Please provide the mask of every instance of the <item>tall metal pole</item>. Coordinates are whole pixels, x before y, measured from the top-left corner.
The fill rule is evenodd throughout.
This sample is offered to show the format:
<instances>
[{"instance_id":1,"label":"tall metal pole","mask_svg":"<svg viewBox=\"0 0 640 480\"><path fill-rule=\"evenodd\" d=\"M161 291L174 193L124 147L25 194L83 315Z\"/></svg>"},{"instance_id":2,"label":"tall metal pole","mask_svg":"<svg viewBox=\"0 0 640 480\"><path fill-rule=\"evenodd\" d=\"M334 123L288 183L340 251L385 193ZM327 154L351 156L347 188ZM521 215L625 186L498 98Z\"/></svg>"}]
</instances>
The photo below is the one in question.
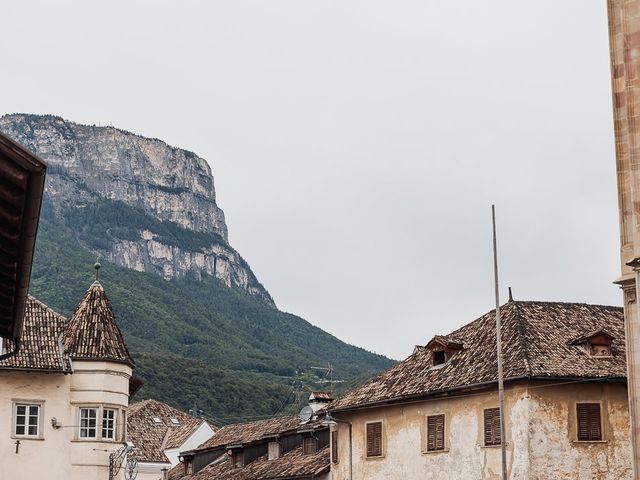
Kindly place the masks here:
<instances>
[{"instance_id":1,"label":"tall metal pole","mask_svg":"<svg viewBox=\"0 0 640 480\"><path fill-rule=\"evenodd\" d=\"M498 264L497 255L497 241L496 228L495 205L492 205L493 248L494 266L495 294L495 300L496 304L495 313L497 353L498 379L500 422L501 456L502 480L507 480L506 438L505 435L504 410L504 392L503 373L502 356L501 333L501 320L500 313L499 290Z\"/></svg>"}]
</instances>

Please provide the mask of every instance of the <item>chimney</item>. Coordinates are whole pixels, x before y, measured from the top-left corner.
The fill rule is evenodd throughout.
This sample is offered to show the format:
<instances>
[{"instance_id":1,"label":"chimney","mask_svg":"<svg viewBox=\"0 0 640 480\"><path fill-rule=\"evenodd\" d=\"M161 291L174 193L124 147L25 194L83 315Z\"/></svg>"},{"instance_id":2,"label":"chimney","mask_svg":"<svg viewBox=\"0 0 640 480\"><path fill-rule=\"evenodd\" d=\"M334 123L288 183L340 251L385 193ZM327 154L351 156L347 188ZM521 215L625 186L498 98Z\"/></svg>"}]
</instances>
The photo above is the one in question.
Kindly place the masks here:
<instances>
[{"instance_id":1,"label":"chimney","mask_svg":"<svg viewBox=\"0 0 640 480\"><path fill-rule=\"evenodd\" d=\"M312 392L309 397L309 406L313 409L314 413L318 412L324 408L333 400L332 395L326 392Z\"/></svg>"}]
</instances>

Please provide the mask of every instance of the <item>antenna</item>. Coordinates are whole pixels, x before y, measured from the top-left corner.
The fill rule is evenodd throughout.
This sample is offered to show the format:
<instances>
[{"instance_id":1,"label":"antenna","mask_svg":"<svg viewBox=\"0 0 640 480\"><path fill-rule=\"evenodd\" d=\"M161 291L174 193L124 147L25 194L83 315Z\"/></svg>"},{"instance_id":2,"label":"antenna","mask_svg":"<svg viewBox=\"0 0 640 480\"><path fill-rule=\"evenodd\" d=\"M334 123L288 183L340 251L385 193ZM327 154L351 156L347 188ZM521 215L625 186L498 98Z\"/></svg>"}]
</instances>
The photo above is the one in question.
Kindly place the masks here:
<instances>
[{"instance_id":1,"label":"antenna","mask_svg":"<svg viewBox=\"0 0 640 480\"><path fill-rule=\"evenodd\" d=\"M309 406L304 406L301 410L299 414L299 417L303 423L310 421L314 414L314 412L313 408Z\"/></svg>"},{"instance_id":2,"label":"antenna","mask_svg":"<svg viewBox=\"0 0 640 480\"><path fill-rule=\"evenodd\" d=\"M310 368L314 370L324 371L329 378L329 380L325 380L321 383L328 383L330 386L330 392L333 397L333 383L343 383L343 380L333 380L333 373L334 371L333 366L329 361L327 367L321 367L311 366Z\"/></svg>"},{"instance_id":3,"label":"antenna","mask_svg":"<svg viewBox=\"0 0 640 480\"><path fill-rule=\"evenodd\" d=\"M495 311L496 333L497 355L498 377L499 402L500 412L500 430L501 448L502 480L507 480L506 443L504 423L504 389L503 376L502 355L501 332L501 319L500 314L499 291L498 265L497 254L497 241L496 228L495 205L492 205L493 252L494 268L494 276L495 298L496 306Z\"/></svg>"}]
</instances>

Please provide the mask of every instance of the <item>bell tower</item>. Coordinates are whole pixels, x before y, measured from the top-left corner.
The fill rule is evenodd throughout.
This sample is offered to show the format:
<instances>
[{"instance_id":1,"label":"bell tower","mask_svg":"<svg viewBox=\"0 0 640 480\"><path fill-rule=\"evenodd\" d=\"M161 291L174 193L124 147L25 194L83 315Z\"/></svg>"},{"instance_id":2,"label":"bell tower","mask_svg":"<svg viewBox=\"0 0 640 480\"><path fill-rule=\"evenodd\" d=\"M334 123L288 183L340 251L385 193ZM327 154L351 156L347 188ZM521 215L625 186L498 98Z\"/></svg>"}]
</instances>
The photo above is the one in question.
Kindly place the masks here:
<instances>
[{"instance_id":1,"label":"bell tower","mask_svg":"<svg viewBox=\"0 0 640 480\"><path fill-rule=\"evenodd\" d=\"M608 0L609 31L615 136L620 232L621 277L616 281L623 290L626 335L628 391L631 421L634 471L634 478L640 478L640 305L638 301L640 284L640 0Z\"/></svg>"}]
</instances>

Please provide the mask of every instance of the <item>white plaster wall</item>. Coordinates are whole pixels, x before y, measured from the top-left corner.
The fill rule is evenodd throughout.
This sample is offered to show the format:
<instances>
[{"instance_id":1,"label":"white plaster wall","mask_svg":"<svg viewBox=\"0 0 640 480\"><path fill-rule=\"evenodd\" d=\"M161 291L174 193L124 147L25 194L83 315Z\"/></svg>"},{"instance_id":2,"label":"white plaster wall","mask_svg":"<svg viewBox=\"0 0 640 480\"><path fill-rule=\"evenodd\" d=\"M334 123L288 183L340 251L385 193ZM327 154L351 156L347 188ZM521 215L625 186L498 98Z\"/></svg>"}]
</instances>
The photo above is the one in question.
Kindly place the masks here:
<instances>
[{"instance_id":1,"label":"white plaster wall","mask_svg":"<svg viewBox=\"0 0 640 480\"><path fill-rule=\"evenodd\" d=\"M179 463L179 453L190 450L199 446L211 438L215 433L209 424L204 421L197 430L178 448L165 450L165 454L171 463L171 467L173 467Z\"/></svg>"},{"instance_id":2,"label":"white plaster wall","mask_svg":"<svg viewBox=\"0 0 640 480\"><path fill-rule=\"evenodd\" d=\"M77 439L78 426L77 411L78 404L105 404L124 409L128 406L128 383L132 368L124 365L102 362L74 362L74 373L69 375L54 373L49 374L0 370L0 464L2 468L1 478L27 480L61 479L70 480L104 480L108 478L109 454L121 447L122 442L82 441ZM42 439L20 439L19 454L15 453L16 439L12 438L13 420L13 403L14 399L44 401L42 420ZM62 424L62 428L54 429L50 423L53 416ZM120 433L124 428L119 418Z\"/></svg>"}]
</instances>

